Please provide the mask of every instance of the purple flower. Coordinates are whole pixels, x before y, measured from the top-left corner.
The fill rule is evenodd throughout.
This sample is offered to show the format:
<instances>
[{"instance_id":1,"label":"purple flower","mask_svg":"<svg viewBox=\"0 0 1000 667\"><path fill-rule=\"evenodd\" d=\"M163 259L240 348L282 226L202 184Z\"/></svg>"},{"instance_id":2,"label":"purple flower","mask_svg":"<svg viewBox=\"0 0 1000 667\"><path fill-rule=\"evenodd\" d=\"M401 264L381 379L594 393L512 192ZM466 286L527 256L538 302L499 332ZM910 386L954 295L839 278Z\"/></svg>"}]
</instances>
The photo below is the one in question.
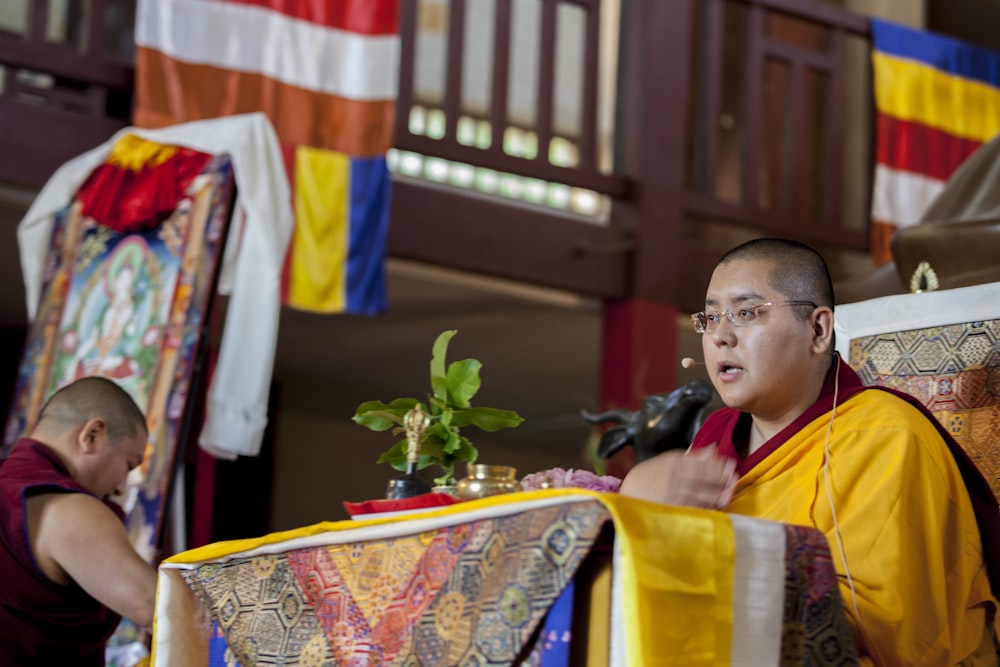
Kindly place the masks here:
<instances>
[{"instance_id":1,"label":"purple flower","mask_svg":"<svg viewBox=\"0 0 1000 667\"><path fill-rule=\"evenodd\" d=\"M565 469L556 467L543 471L526 475L521 481L521 488L527 491L548 488L578 488L601 492L618 492L622 481L618 477L606 475L602 477L588 470Z\"/></svg>"}]
</instances>

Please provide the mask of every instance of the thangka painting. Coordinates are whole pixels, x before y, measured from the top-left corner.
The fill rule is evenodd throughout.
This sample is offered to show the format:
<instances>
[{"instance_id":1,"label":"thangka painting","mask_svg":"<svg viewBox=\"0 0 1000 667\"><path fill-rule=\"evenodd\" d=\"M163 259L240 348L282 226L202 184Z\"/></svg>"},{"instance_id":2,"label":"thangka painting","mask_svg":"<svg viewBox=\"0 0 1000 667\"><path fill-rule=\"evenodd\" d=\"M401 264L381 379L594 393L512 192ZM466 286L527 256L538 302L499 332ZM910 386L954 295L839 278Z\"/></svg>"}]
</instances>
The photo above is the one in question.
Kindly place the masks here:
<instances>
[{"instance_id":1,"label":"thangka painting","mask_svg":"<svg viewBox=\"0 0 1000 667\"><path fill-rule=\"evenodd\" d=\"M56 216L45 266L40 305L27 337L1 453L4 457L17 438L31 429L46 398L59 388L86 375L106 376L127 390L147 417L149 440L143 461L130 475L126 497L119 499L126 511L127 532L140 554L151 563L157 562L157 547L179 440L184 437L194 370L202 343L234 193L230 159L161 145L130 137L131 146L116 145L100 179L88 179L71 205ZM102 206L116 215L111 227L94 218ZM146 221L121 219L122 211L144 209ZM170 206L159 219L147 219L168 204L153 202L166 196ZM124 147L132 161L119 158ZM178 164L186 159L188 174Z\"/></svg>"}]
</instances>

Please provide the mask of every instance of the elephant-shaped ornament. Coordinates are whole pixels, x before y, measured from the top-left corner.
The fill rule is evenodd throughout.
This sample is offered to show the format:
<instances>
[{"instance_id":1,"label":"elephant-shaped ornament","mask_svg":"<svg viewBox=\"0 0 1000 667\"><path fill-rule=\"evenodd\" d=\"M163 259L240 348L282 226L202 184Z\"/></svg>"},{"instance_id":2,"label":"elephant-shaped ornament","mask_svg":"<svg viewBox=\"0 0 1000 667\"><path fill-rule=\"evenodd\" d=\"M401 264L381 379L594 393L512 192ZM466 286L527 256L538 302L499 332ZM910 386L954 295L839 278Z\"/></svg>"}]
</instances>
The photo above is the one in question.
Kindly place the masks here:
<instances>
[{"instance_id":1,"label":"elephant-shaped ornament","mask_svg":"<svg viewBox=\"0 0 1000 667\"><path fill-rule=\"evenodd\" d=\"M644 399L639 410L633 411L617 409L595 414L581 409L581 415L589 424L616 424L602 434L596 454L603 459L608 459L624 447L632 444L637 463L672 449L683 449L689 446L695 433L702 423L705 409L714 397L710 384L697 378L668 393L647 395Z\"/></svg>"}]
</instances>

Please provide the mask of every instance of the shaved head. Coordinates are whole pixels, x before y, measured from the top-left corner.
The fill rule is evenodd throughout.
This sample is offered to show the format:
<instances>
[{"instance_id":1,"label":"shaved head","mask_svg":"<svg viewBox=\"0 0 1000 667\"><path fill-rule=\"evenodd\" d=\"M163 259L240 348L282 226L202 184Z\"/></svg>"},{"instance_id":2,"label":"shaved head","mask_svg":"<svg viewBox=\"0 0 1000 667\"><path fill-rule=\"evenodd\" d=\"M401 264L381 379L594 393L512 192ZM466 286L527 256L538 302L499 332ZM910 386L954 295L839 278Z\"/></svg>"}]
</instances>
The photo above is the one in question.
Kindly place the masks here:
<instances>
[{"instance_id":1,"label":"shaved head","mask_svg":"<svg viewBox=\"0 0 1000 667\"><path fill-rule=\"evenodd\" d=\"M834 298L832 282L826 263L816 250L800 242L785 239L771 238L760 238L749 241L730 250L719 260L718 265L723 265L735 261L771 261L774 265L768 276L768 285L791 300L811 301L818 306L834 307Z\"/></svg>"},{"instance_id":2,"label":"shaved head","mask_svg":"<svg viewBox=\"0 0 1000 667\"><path fill-rule=\"evenodd\" d=\"M36 428L57 433L69 430L97 417L104 419L107 425L109 438L114 441L127 437L134 437L147 434L146 418L128 393L111 380L101 377L85 377L57 390L42 407Z\"/></svg>"}]
</instances>

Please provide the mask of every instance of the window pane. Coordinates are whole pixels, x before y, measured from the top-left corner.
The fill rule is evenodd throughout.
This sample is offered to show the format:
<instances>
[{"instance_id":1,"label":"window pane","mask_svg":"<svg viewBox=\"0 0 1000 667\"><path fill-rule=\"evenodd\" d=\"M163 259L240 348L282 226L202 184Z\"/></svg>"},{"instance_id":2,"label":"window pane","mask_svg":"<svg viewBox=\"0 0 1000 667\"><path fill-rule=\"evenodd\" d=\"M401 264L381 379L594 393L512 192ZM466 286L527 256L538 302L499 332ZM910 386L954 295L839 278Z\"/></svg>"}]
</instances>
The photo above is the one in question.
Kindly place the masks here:
<instances>
[{"instance_id":1,"label":"window pane","mask_svg":"<svg viewBox=\"0 0 1000 667\"><path fill-rule=\"evenodd\" d=\"M26 35L28 31L29 9L29 0L3 0L0 4L0 31L12 33L19 35Z\"/></svg>"}]
</instances>

